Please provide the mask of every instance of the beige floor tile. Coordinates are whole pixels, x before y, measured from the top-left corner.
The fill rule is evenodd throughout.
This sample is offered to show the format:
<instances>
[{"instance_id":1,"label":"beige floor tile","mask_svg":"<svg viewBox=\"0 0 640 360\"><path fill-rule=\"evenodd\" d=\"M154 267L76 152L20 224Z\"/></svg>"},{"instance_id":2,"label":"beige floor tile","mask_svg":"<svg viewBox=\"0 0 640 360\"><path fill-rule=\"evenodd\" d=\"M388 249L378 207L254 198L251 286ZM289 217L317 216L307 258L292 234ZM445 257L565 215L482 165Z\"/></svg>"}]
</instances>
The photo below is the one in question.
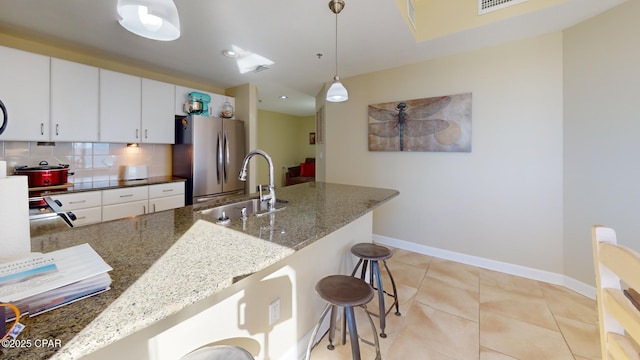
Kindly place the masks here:
<instances>
[{"instance_id":1,"label":"beige floor tile","mask_svg":"<svg viewBox=\"0 0 640 360\"><path fill-rule=\"evenodd\" d=\"M479 270L481 284L499 287L511 291L534 296L542 297L543 293L538 281L524 278L495 271L484 269Z\"/></svg>"},{"instance_id":2,"label":"beige floor tile","mask_svg":"<svg viewBox=\"0 0 640 360\"><path fill-rule=\"evenodd\" d=\"M416 302L415 301L409 310L403 327L398 334L398 338L415 339L415 343L422 343L437 352L448 356L457 359L471 360L479 358L479 332L478 323L451 314Z\"/></svg>"},{"instance_id":3,"label":"beige floor tile","mask_svg":"<svg viewBox=\"0 0 640 360\"><path fill-rule=\"evenodd\" d=\"M597 312L596 301L588 298L563 287L550 284L541 283L541 287L545 298L551 309L554 316L560 316L596 325L598 317Z\"/></svg>"},{"instance_id":4,"label":"beige floor tile","mask_svg":"<svg viewBox=\"0 0 640 360\"><path fill-rule=\"evenodd\" d=\"M388 354L383 354L383 360L412 360L416 359L425 360L456 360L456 359L440 353L436 351L426 344L418 339L408 336L399 336L395 342L392 345Z\"/></svg>"},{"instance_id":5,"label":"beige floor tile","mask_svg":"<svg viewBox=\"0 0 640 360\"><path fill-rule=\"evenodd\" d=\"M567 343L573 354L589 359L601 359L599 334L599 330L597 326L558 316L557 315L556 319Z\"/></svg>"},{"instance_id":6,"label":"beige floor tile","mask_svg":"<svg viewBox=\"0 0 640 360\"><path fill-rule=\"evenodd\" d=\"M481 347L480 350L480 360L519 360L517 359L509 356L483 347Z\"/></svg>"},{"instance_id":7,"label":"beige floor tile","mask_svg":"<svg viewBox=\"0 0 640 360\"><path fill-rule=\"evenodd\" d=\"M559 331L555 331L490 312L480 312L480 344L484 347L506 355L520 359L572 360L573 357L562 335Z\"/></svg>"},{"instance_id":8,"label":"beige floor tile","mask_svg":"<svg viewBox=\"0 0 640 360\"><path fill-rule=\"evenodd\" d=\"M479 287L479 269L468 265L434 258L427 273L427 278L436 278L455 286L473 291L478 291Z\"/></svg>"},{"instance_id":9,"label":"beige floor tile","mask_svg":"<svg viewBox=\"0 0 640 360\"><path fill-rule=\"evenodd\" d=\"M488 360L568 359L583 360L599 359L599 346L596 301L562 287L454 262L391 248L395 255L387 263L395 279L400 303L401 316L394 315L395 309L387 315L386 338L378 338L383 359ZM328 341L325 337L312 353L312 360L346 360L352 358L348 337L346 345L340 345L340 330L338 329L334 351L326 349ZM363 309L356 309L356 318L359 334L370 342L374 335ZM362 359L375 359L375 351L371 344L361 343ZM383 288L390 293L392 288L388 275L382 266ZM366 306L374 313L378 313L377 296ZM379 333L379 318L373 317L375 333ZM386 309L391 306L392 298L385 295Z\"/></svg>"},{"instance_id":10,"label":"beige floor tile","mask_svg":"<svg viewBox=\"0 0 640 360\"><path fill-rule=\"evenodd\" d=\"M389 268L394 278L396 285L403 284L417 289L421 284L427 270L426 269L396 261L391 258L387 262ZM387 276L383 275L383 280L385 280L384 287L390 289L390 283L386 282Z\"/></svg>"},{"instance_id":11,"label":"beige floor tile","mask_svg":"<svg viewBox=\"0 0 640 360\"><path fill-rule=\"evenodd\" d=\"M453 286L448 283L437 278L427 278L418 291L415 298L418 302L455 315L460 316L475 322L479 322L479 295L478 291L474 291L463 288Z\"/></svg>"},{"instance_id":12,"label":"beige floor tile","mask_svg":"<svg viewBox=\"0 0 640 360\"><path fill-rule=\"evenodd\" d=\"M431 256L419 254L405 250L399 249L393 249L393 259L397 261L401 262L421 268L427 269L433 258Z\"/></svg>"},{"instance_id":13,"label":"beige floor tile","mask_svg":"<svg viewBox=\"0 0 640 360\"><path fill-rule=\"evenodd\" d=\"M519 292L514 292L498 287L481 284L480 291L480 312L490 312L502 315L529 323L535 325L541 326L551 330L558 331L555 319L543 297L538 297L530 295L525 295Z\"/></svg>"}]
</instances>

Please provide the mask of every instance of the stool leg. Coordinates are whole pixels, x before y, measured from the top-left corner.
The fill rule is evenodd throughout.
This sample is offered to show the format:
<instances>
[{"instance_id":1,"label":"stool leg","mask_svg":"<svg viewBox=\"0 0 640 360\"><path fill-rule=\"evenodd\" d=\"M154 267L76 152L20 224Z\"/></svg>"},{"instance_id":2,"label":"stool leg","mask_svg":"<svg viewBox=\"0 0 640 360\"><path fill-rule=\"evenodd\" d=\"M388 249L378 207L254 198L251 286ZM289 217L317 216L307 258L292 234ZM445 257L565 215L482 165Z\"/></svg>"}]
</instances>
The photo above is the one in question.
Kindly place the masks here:
<instances>
[{"instance_id":1,"label":"stool leg","mask_svg":"<svg viewBox=\"0 0 640 360\"><path fill-rule=\"evenodd\" d=\"M361 274L361 279L364 280L365 280L366 273L368 262L368 260L364 260L363 263Z\"/></svg>"},{"instance_id":2,"label":"stool leg","mask_svg":"<svg viewBox=\"0 0 640 360\"><path fill-rule=\"evenodd\" d=\"M379 307L379 311L380 325L381 331L380 336L385 339L387 336L385 332L386 324L386 310L384 300L384 293L380 271L379 265L378 261L371 261L372 271L372 278L374 274L375 277L377 288Z\"/></svg>"},{"instance_id":3,"label":"stool leg","mask_svg":"<svg viewBox=\"0 0 640 360\"><path fill-rule=\"evenodd\" d=\"M320 327L323 321L331 307L331 304L328 304L323 311L319 321L315 327L314 328L311 335L307 349L305 359L308 360L310 359L310 353L316 337Z\"/></svg>"},{"instance_id":4,"label":"stool leg","mask_svg":"<svg viewBox=\"0 0 640 360\"><path fill-rule=\"evenodd\" d=\"M396 310L395 315L400 316L401 314L399 310L399 304L396 286L395 282L391 273L387 265L386 261L383 261L383 263L391 282L393 291L394 303Z\"/></svg>"},{"instance_id":5,"label":"stool leg","mask_svg":"<svg viewBox=\"0 0 640 360\"><path fill-rule=\"evenodd\" d=\"M334 348L333 342L335 338L335 333L337 314L337 306L332 304L331 309L330 323L329 334L329 345L326 347L330 350L334 350L335 346Z\"/></svg>"},{"instance_id":6,"label":"stool leg","mask_svg":"<svg viewBox=\"0 0 640 360\"><path fill-rule=\"evenodd\" d=\"M374 343L376 350L376 360L380 360L381 359L381 355L380 350L378 338L375 335L377 331L374 323L373 320L366 307L366 305L361 306L363 307L368 318L370 325L372 329L372 334L374 334Z\"/></svg>"},{"instance_id":7,"label":"stool leg","mask_svg":"<svg viewBox=\"0 0 640 360\"><path fill-rule=\"evenodd\" d=\"M364 259L360 258L355 266L351 275L351 276L355 276L356 273L360 265L362 264L363 260Z\"/></svg>"},{"instance_id":8,"label":"stool leg","mask_svg":"<svg viewBox=\"0 0 640 360\"><path fill-rule=\"evenodd\" d=\"M347 306L345 310L350 336L351 345L352 351L352 356L353 360L360 360L361 358L359 344L359 340L357 332L353 307Z\"/></svg>"},{"instance_id":9,"label":"stool leg","mask_svg":"<svg viewBox=\"0 0 640 360\"><path fill-rule=\"evenodd\" d=\"M344 345L346 344L346 334L347 330L346 319L346 311L344 307L343 306L342 318L341 337L341 344Z\"/></svg>"}]
</instances>

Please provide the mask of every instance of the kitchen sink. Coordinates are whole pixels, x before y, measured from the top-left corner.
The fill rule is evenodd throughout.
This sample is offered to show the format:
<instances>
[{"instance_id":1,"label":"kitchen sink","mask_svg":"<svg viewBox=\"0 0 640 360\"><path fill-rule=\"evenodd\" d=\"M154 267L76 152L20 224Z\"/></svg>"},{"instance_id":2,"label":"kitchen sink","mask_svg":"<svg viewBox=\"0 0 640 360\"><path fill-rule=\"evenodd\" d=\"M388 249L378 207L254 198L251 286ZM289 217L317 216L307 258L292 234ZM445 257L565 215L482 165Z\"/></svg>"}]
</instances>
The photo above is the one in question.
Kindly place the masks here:
<instances>
[{"instance_id":1,"label":"kitchen sink","mask_svg":"<svg viewBox=\"0 0 640 360\"><path fill-rule=\"evenodd\" d=\"M267 203L255 198L256 199L251 199L197 211L200 214L210 216L216 218L218 224L224 225L228 224L232 220L250 216L252 213L259 217L268 214L267 209ZM287 200L276 200L276 209L271 212L283 210L286 206Z\"/></svg>"}]
</instances>

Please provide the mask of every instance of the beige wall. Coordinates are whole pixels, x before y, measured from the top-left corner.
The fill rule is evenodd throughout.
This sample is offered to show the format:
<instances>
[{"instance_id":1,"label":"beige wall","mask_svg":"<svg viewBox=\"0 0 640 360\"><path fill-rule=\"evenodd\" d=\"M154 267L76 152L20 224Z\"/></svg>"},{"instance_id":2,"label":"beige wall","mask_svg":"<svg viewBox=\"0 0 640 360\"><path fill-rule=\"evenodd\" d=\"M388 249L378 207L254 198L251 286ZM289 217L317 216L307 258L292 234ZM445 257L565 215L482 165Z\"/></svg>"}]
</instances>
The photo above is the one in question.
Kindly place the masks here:
<instances>
[{"instance_id":1,"label":"beige wall","mask_svg":"<svg viewBox=\"0 0 640 360\"><path fill-rule=\"evenodd\" d=\"M562 33L556 32L547 35L385 71L344 79L350 97L348 103L326 104L326 178L328 182L344 183L398 189L401 195L374 213L374 234L412 243L556 273L563 272L562 135ZM471 153L399 152L369 152L367 145L367 105L377 103L461 93L473 93L472 148Z\"/></svg>"},{"instance_id":2,"label":"beige wall","mask_svg":"<svg viewBox=\"0 0 640 360\"><path fill-rule=\"evenodd\" d=\"M315 117L302 117L267 111L258 111L258 140L257 144L259 148L267 152L271 157L274 163L275 179L275 185L279 187L283 186L283 167L295 165L304 161L308 157L315 157L315 145L309 145L309 132L315 132ZM258 184L268 184L268 174L266 161L262 160L258 160Z\"/></svg>"},{"instance_id":3,"label":"beige wall","mask_svg":"<svg viewBox=\"0 0 640 360\"><path fill-rule=\"evenodd\" d=\"M638 234L638 209L640 202L640 164L637 159L640 152L640 118L637 105L640 94L640 49L637 45L640 32L640 1L629 1L599 16L566 30L564 34L564 196L565 219L564 226L565 274L594 285L590 227L596 223L610 226L617 230L620 243L640 250L640 238Z\"/></svg>"}]
</instances>

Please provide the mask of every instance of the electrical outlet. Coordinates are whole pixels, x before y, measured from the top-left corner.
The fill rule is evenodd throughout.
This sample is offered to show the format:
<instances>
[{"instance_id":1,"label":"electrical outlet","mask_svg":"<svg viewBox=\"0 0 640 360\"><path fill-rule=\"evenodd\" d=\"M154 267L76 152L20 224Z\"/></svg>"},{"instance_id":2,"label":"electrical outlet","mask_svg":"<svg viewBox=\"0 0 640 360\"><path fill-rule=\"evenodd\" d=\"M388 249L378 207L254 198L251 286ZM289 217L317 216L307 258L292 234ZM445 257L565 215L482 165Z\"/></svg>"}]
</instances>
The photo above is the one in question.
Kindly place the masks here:
<instances>
[{"instance_id":1,"label":"electrical outlet","mask_svg":"<svg viewBox=\"0 0 640 360\"><path fill-rule=\"evenodd\" d=\"M269 325L272 325L277 322L280 318L280 299L278 298L272 302L269 306Z\"/></svg>"}]
</instances>

